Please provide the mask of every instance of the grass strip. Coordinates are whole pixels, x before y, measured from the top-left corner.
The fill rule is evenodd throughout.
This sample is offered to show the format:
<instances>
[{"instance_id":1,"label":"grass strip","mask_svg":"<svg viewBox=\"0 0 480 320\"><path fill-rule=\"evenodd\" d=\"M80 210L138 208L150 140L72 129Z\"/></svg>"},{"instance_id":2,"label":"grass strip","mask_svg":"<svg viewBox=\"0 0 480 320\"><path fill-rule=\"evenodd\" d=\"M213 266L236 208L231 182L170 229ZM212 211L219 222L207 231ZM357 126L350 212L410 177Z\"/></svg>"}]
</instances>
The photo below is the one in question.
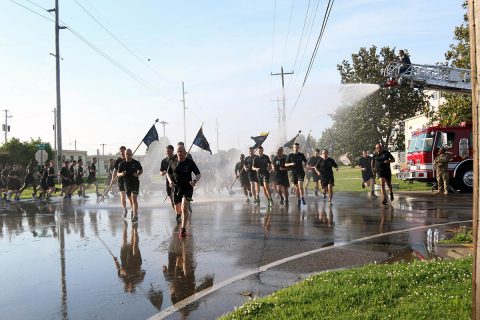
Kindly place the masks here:
<instances>
[{"instance_id":1,"label":"grass strip","mask_svg":"<svg viewBox=\"0 0 480 320\"><path fill-rule=\"evenodd\" d=\"M369 265L359 268L340 271L320 273L294 285L276 292L270 296L254 299L235 309L235 311L222 317L223 320L232 319L350 319L471 319L472 257L457 260L417 261L410 263L401 263L385 265Z\"/></svg>"}]
</instances>

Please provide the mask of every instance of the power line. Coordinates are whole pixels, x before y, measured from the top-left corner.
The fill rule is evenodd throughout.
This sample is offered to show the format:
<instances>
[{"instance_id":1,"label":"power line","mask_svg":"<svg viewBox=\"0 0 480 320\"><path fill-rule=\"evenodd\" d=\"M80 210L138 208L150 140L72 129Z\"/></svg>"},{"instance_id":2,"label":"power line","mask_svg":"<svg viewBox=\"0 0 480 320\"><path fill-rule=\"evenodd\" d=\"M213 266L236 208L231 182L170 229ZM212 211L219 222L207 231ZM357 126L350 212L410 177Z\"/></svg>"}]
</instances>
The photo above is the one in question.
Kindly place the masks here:
<instances>
[{"instance_id":1,"label":"power line","mask_svg":"<svg viewBox=\"0 0 480 320\"><path fill-rule=\"evenodd\" d=\"M288 42L292 19L293 12L295 1L296 0L292 0L291 11L290 10L289 21L288 26L286 39L285 42L285 47L282 59L282 66L284 61L287 49Z\"/></svg>"},{"instance_id":2,"label":"power line","mask_svg":"<svg viewBox=\"0 0 480 320\"><path fill-rule=\"evenodd\" d=\"M61 20L60 21L63 25L79 39L90 47L106 59L112 64L119 69L147 88L159 95L172 102L176 103L177 102L173 99L164 95L164 93L159 90L131 71L112 58L90 42L85 38ZM45 16L13 0L8 0L15 4L50 21L55 22L55 21L46 16ZM37 7L48 12L48 10L39 5L32 1L26 0Z\"/></svg>"},{"instance_id":3,"label":"power line","mask_svg":"<svg viewBox=\"0 0 480 320\"><path fill-rule=\"evenodd\" d=\"M302 86L304 86L308 78L309 74L311 70L317 54L319 46L320 43L324 33L326 25L328 21L330 14L334 1L335 0L329 0L325 13L324 18L319 36L317 40L317 42L311 57L310 61Z\"/></svg>"},{"instance_id":4,"label":"power line","mask_svg":"<svg viewBox=\"0 0 480 320\"><path fill-rule=\"evenodd\" d=\"M116 36L103 24L81 4L78 0L74 0L75 3L88 15L106 32L125 49L140 62L145 66L148 68L158 76L171 85L176 88L177 85L162 75L150 65L144 61L146 60L142 58L138 55L132 50ZM29 1L31 0L26 0Z\"/></svg>"},{"instance_id":5,"label":"power line","mask_svg":"<svg viewBox=\"0 0 480 320\"><path fill-rule=\"evenodd\" d=\"M8 0L11 2L33 13L43 18L52 22L54 22L54 20L47 16L45 16L37 12L32 9L21 4L13 0ZM38 5L35 6L37 6L43 9L43 8Z\"/></svg>"}]
</instances>

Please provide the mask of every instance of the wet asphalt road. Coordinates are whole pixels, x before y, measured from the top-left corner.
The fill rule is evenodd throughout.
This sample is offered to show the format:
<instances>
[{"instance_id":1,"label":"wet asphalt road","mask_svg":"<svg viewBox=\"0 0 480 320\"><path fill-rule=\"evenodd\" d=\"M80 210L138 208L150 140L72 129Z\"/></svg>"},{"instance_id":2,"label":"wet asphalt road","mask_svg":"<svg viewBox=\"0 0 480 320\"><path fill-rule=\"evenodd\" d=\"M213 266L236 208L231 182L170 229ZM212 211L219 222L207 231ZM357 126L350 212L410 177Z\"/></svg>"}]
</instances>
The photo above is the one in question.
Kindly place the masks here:
<instances>
[{"instance_id":1,"label":"wet asphalt road","mask_svg":"<svg viewBox=\"0 0 480 320\"><path fill-rule=\"evenodd\" d=\"M175 319L211 319L231 310L251 297L265 295L320 271L357 266L367 263L406 259L414 255L427 258L435 254L425 244L426 226L436 224L442 235L446 229L463 225L471 225L472 197L466 193L443 196L422 192L398 194L392 205L384 206L360 192L352 193L336 193L333 206L320 199L308 197L306 206L298 208L292 202L288 209L276 203L270 210L263 202L258 206L244 203L242 198L217 197L206 201L195 201L187 238L180 240L172 208L162 203L163 195L154 196L147 202L141 200L138 227L123 219L118 201L111 199L96 207L94 199L41 203L26 201L0 206L0 285L0 310L11 319L144 319L149 317Z\"/></svg>"}]
</instances>

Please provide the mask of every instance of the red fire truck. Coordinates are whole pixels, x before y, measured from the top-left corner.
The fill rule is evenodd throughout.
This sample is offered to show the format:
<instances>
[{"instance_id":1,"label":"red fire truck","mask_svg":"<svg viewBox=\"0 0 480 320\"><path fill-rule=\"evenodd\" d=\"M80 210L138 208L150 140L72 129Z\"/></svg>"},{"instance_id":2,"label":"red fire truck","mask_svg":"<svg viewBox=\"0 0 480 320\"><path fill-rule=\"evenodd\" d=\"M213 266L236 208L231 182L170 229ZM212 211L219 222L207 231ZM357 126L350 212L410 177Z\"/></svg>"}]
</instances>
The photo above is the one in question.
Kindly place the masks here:
<instances>
[{"instance_id":1,"label":"red fire truck","mask_svg":"<svg viewBox=\"0 0 480 320\"><path fill-rule=\"evenodd\" d=\"M451 161L449 163L450 183L454 188L463 192L471 192L473 188L473 164L472 155L473 151L472 144L472 128L471 124L463 123L458 126L434 126L423 129L413 133L408 145L407 162L407 168L401 170L396 176L402 180L411 180L427 182L434 182L436 178L433 162L437 155L440 148L443 146L450 155Z\"/></svg>"},{"instance_id":2,"label":"red fire truck","mask_svg":"<svg viewBox=\"0 0 480 320\"><path fill-rule=\"evenodd\" d=\"M397 175L399 179L432 182L436 180L433 162L441 147L445 147L451 156L451 162L449 163L450 183L455 189L465 192L472 192L473 186L472 129L471 124L462 123L458 126L433 126L414 132L408 146L407 161L407 167L401 170ZM471 70L437 65L421 65L415 64L405 65L398 61L390 63L385 69L383 74L390 79L385 86L390 87L398 85L409 85L413 87L418 87L451 92L461 94L471 95Z\"/></svg>"}]
</instances>

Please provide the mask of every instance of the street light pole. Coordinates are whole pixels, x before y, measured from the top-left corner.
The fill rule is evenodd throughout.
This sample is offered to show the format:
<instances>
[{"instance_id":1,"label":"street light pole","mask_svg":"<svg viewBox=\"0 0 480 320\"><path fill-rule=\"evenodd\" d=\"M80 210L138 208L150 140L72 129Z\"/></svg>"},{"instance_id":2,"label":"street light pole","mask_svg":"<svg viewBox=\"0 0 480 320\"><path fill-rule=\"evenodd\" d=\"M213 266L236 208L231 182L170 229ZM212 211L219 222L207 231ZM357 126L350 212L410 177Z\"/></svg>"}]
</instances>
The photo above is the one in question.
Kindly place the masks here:
<instances>
[{"instance_id":1,"label":"street light pole","mask_svg":"<svg viewBox=\"0 0 480 320\"><path fill-rule=\"evenodd\" d=\"M183 109L184 127L184 143L186 143L186 109L185 96L185 92L184 83L182 80L182 95Z\"/></svg>"},{"instance_id":2,"label":"street light pole","mask_svg":"<svg viewBox=\"0 0 480 320\"><path fill-rule=\"evenodd\" d=\"M165 121L160 121L162 122L158 122L163 125L163 136L165 137L166 136L165 131L165 125L169 123Z\"/></svg>"}]
</instances>

